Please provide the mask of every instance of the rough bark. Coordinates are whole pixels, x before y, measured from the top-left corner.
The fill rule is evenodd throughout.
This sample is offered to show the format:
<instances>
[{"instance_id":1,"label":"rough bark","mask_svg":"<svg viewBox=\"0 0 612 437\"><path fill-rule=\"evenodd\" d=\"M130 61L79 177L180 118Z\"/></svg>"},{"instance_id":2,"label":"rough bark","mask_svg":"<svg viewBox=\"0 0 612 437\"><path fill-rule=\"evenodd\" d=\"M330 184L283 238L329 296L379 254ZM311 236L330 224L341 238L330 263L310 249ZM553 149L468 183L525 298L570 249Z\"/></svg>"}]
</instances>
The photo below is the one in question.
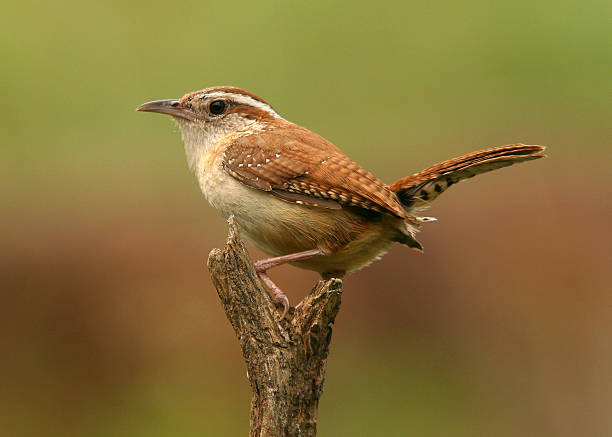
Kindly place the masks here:
<instances>
[{"instance_id":1,"label":"rough bark","mask_svg":"<svg viewBox=\"0 0 612 437\"><path fill-rule=\"evenodd\" d=\"M269 295L261 286L232 218L229 219L229 237L223 250L215 249L209 254L208 265L211 276L227 316L238 338L247 367L247 374L252 390L250 425L250 436L315 436L318 402L322 392L333 322L339 310L343 283L337 279L320 281L306 297L281 321L281 313Z\"/></svg>"}]
</instances>

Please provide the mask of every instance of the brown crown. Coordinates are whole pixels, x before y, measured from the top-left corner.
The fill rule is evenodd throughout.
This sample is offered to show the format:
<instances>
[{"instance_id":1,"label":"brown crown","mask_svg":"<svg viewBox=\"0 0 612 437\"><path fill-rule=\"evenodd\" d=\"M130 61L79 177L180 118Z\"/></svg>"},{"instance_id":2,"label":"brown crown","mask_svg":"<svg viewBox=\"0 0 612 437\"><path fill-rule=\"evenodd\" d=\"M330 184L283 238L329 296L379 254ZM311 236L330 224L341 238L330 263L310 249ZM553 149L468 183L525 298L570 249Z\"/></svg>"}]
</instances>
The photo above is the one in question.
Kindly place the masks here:
<instances>
[{"instance_id":1,"label":"brown crown","mask_svg":"<svg viewBox=\"0 0 612 437\"><path fill-rule=\"evenodd\" d=\"M180 99L181 104L188 100L192 97L196 95L217 92L221 92L230 93L247 96L251 98L267 105L271 107L271 105L263 99L254 94L250 92L236 87L226 86L217 86L203 89L186 94Z\"/></svg>"}]
</instances>

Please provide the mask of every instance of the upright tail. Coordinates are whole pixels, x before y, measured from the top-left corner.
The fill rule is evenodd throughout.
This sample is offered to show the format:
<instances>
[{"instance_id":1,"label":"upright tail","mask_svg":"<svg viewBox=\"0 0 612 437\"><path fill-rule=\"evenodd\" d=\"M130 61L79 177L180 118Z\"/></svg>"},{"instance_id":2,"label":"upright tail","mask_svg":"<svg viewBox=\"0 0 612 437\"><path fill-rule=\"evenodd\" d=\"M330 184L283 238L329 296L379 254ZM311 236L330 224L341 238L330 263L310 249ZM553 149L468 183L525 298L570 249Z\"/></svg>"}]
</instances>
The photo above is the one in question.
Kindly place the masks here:
<instances>
[{"instance_id":1,"label":"upright tail","mask_svg":"<svg viewBox=\"0 0 612 437\"><path fill-rule=\"evenodd\" d=\"M486 149L467 154L432 166L420 172L401 179L390 185L391 189L396 192L402 204L407 208L414 210L422 209L452 185L464 179L470 178L476 175L517 163L545 157L543 153L544 147L536 145L529 145L518 144Z\"/></svg>"}]
</instances>

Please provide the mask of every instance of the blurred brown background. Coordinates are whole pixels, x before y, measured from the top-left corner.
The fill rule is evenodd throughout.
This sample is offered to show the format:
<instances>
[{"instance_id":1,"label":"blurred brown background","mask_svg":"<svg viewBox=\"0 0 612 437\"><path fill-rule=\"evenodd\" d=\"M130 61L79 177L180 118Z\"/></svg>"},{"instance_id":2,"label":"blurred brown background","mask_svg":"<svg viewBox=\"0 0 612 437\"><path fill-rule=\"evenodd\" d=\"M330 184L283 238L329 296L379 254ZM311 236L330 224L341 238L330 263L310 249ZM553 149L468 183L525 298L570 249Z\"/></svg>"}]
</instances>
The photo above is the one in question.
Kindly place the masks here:
<instances>
[{"instance_id":1,"label":"blurred brown background","mask_svg":"<svg viewBox=\"0 0 612 437\"><path fill-rule=\"evenodd\" d=\"M265 97L282 115L323 135L388 183L440 160L484 147L519 142L548 145L549 158L484 175L451 189L428 211L440 221L427 226L419 237L427 249L423 256L399 246L380 262L347 278L341 311L335 330L319 422L321 436L612 436L612 353L610 129L611 3L602 1L426 2L172 2L158 1L40 2L26 0L6 5L0 18L1 104L0 329L0 434L8 436L230 436L247 434L250 393L239 348L204 267L208 252L224 243L227 224L207 205L186 165L179 134L168 118L133 111L147 100L179 97L185 92L213 85L236 85ZM317 280L314 274L287 266L272 274L296 303Z\"/></svg>"}]
</instances>

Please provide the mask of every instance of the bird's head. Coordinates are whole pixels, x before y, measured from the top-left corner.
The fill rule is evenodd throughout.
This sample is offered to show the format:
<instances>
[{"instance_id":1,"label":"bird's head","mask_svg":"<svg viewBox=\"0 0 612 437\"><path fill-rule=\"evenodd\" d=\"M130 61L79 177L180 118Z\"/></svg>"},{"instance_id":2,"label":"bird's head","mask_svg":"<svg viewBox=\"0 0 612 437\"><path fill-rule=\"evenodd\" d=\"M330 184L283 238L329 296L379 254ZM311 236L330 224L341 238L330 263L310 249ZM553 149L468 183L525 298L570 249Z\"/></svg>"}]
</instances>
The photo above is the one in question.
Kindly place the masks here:
<instances>
[{"instance_id":1,"label":"bird's head","mask_svg":"<svg viewBox=\"0 0 612 437\"><path fill-rule=\"evenodd\" d=\"M281 118L272 107L266 101L247 91L234 87L219 86L191 92L178 99L157 100L142 104L135 110L145 112L155 112L169 115L173 117L179 125L184 143L189 164L193 168L201 152L213 147L226 136L261 127L276 119Z\"/></svg>"}]
</instances>

